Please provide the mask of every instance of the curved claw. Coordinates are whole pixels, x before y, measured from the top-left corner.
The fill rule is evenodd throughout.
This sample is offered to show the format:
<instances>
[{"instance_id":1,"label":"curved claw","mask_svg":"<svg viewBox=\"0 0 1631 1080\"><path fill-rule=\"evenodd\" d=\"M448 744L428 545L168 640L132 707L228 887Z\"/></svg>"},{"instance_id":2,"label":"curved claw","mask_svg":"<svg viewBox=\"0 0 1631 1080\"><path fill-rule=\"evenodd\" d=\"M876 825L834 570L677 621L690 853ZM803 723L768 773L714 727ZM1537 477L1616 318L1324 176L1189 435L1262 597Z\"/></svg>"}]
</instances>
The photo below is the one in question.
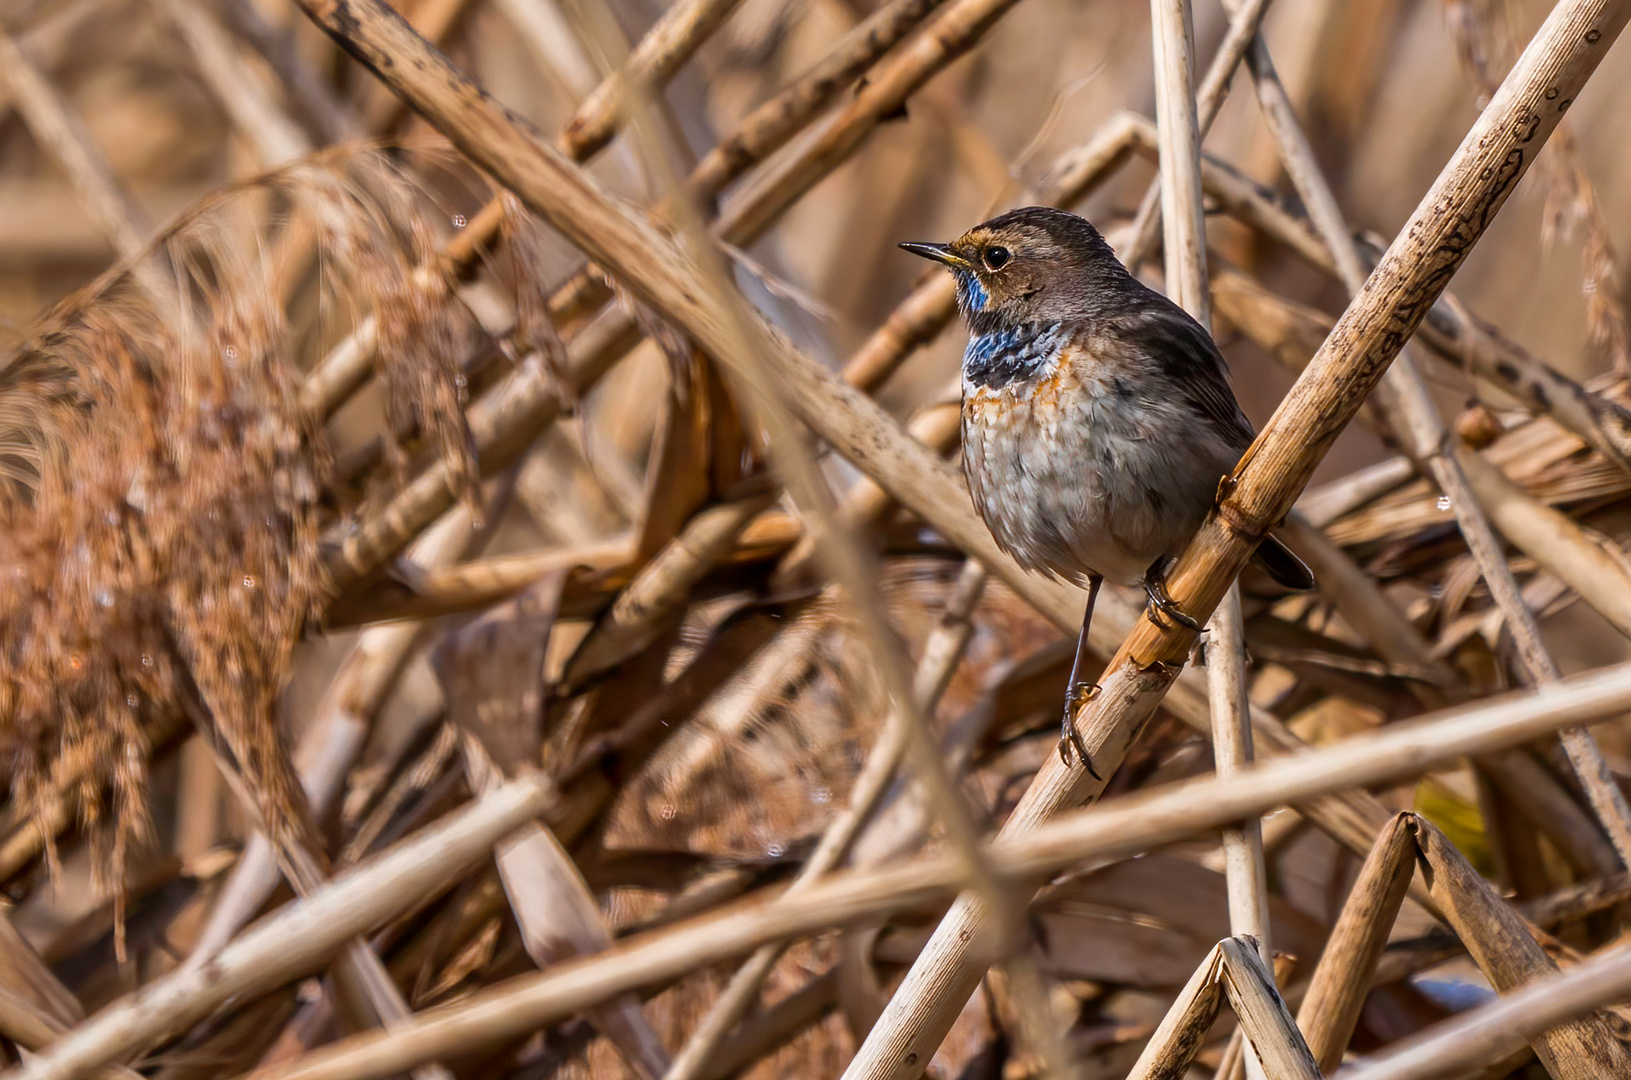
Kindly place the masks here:
<instances>
[{"instance_id":1,"label":"curved claw","mask_svg":"<svg viewBox=\"0 0 1631 1080\"><path fill-rule=\"evenodd\" d=\"M1202 624L1179 608L1176 601L1169 595L1166 589L1163 574L1157 572L1157 568L1153 566L1144 581L1144 587L1152 607L1179 625L1197 633L1203 629Z\"/></svg>"},{"instance_id":2,"label":"curved claw","mask_svg":"<svg viewBox=\"0 0 1631 1080\"><path fill-rule=\"evenodd\" d=\"M1082 702L1090 700L1098 694L1101 688L1097 684L1075 683L1068 689L1062 721L1059 751L1062 762L1069 767L1071 763L1071 752L1073 748L1083 766L1092 777L1102 782L1103 778L1094 768L1086 746L1073 722L1076 707Z\"/></svg>"}]
</instances>

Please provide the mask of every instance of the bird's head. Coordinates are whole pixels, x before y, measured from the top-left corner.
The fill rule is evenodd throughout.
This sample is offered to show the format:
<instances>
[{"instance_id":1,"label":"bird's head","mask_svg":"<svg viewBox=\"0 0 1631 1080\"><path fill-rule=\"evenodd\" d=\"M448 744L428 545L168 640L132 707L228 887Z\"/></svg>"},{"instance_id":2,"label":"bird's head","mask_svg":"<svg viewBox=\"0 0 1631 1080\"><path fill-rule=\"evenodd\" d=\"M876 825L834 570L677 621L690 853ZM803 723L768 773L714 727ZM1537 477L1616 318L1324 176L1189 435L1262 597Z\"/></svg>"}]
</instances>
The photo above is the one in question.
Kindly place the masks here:
<instances>
[{"instance_id":1,"label":"bird's head","mask_svg":"<svg viewBox=\"0 0 1631 1080\"><path fill-rule=\"evenodd\" d=\"M950 244L902 243L903 249L946 265L956 277L958 304L972 330L980 332L1031 323L1052 323L1092 317L1118 307L1137 286L1095 227L1085 219L1065 211L1044 207L1027 207L1006 213L974 227Z\"/></svg>"}]
</instances>

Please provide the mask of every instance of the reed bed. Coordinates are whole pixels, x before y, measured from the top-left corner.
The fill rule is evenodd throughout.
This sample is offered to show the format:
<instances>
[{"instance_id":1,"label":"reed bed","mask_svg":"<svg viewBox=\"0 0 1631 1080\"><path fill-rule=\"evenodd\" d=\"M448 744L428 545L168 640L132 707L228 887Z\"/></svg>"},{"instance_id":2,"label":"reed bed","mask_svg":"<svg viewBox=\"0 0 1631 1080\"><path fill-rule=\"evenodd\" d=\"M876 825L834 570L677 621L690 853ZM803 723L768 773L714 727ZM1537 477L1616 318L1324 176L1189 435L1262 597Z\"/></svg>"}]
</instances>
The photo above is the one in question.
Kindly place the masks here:
<instances>
[{"instance_id":1,"label":"reed bed","mask_svg":"<svg viewBox=\"0 0 1631 1080\"><path fill-rule=\"evenodd\" d=\"M1631 1076L1631 558L1631 438L1625 249L1631 241L1624 0L1151 0L492 0L20 0L0 8L0 752L8 782L0 819L0 1079L539 1080L549 1077L1359 1078ZM1084 591L1020 571L978 522L957 468L959 328L950 281L895 250L1033 202L1092 217L1127 263L1213 327L1259 435L1168 583L1183 609L1212 618L1204 636L1144 615L1141 595L1108 587L1089 639L1100 690L1074 716L1102 780L1054 749ZM1286 596L1241 566L1271 527L1316 571L1317 592Z\"/></svg>"}]
</instances>

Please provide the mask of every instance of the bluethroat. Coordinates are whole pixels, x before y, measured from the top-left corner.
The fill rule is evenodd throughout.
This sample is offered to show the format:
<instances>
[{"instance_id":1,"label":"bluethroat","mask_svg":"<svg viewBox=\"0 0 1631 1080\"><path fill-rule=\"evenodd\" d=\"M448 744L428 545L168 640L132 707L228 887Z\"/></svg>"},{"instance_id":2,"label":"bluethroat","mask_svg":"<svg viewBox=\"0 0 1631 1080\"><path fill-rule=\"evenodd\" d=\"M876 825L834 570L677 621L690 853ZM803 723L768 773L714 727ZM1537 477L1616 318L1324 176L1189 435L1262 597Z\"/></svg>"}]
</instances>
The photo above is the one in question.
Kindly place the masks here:
<instances>
[{"instance_id":1,"label":"bluethroat","mask_svg":"<svg viewBox=\"0 0 1631 1080\"><path fill-rule=\"evenodd\" d=\"M958 304L971 332L962 363L963 468L976 506L1000 547L1025 568L1087 585L1088 597L1065 704L1059 753L1068 765L1072 748L1097 779L1073 716L1076 704L1098 690L1080 680L1094 605L1101 582L1143 583L1154 616L1200 631L1200 624L1177 607L1164 586L1165 568L1187 545L1212 507L1219 486L1255 435L1232 391L1225 361L1209 333L1184 310L1130 274L1092 224L1077 215L1051 208L1028 206L978 225L950 244L908 243L900 247L946 265L955 276ZM1303 591L1315 584L1307 566L1271 535L1258 546L1252 560L1282 586Z\"/></svg>"}]
</instances>

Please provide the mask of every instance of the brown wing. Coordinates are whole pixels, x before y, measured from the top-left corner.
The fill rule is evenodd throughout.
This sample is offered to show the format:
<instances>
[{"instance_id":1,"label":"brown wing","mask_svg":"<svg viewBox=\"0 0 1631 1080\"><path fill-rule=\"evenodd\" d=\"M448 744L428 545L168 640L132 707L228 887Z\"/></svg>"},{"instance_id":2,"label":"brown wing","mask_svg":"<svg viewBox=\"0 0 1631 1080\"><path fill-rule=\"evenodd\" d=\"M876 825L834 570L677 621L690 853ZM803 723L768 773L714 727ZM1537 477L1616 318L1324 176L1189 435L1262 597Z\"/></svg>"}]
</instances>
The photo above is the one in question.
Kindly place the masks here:
<instances>
[{"instance_id":1,"label":"brown wing","mask_svg":"<svg viewBox=\"0 0 1631 1080\"><path fill-rule=\"evenodd\" d=\"M1243 450L1256 434L1240 408L1229 381L1227 364L1209 334L1192 317L1160 295L1150 290L1148 301L1138 310L1115 315L1111 331L1135 353L1142 356L1162 377L1162 384L1169 392L1178 394L1199 419L1214 426L1231 445Z\"/></svg>"}]
</instances>

